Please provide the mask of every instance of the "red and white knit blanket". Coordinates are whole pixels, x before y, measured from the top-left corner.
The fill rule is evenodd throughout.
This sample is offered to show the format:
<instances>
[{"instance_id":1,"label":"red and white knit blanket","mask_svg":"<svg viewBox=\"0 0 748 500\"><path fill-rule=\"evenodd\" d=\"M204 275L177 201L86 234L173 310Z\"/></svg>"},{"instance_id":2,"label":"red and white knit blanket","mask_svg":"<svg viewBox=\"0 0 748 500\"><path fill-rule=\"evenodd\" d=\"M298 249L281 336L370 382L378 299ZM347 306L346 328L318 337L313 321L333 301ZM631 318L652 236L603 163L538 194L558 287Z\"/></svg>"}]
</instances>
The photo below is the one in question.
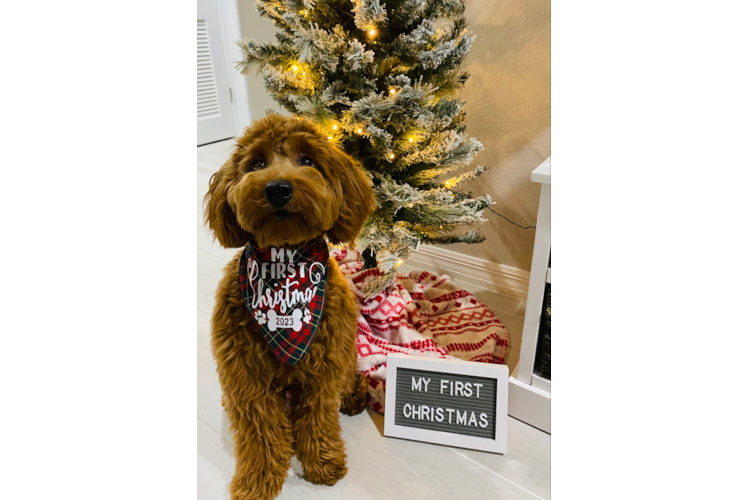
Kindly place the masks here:
<instances>
[{"instance_id":1,"label":"red and white knit blanket","mask_svg":"<svg viewBox=\"0 0 748 500\"><path fill-rule=\"evenodd\" d=\"M360 253L349 249L332 248L330 254L338 263L343 274L349 281L360 307L357 336L358 370L369 378L370 405L375 411L384 412L386 377L386 357L388 353L402 353L420 356L503 364L508 345L508 331L495 315L469 292L458 288L447 275L438 276L425 271L414 271L408 274L397 274L394 283L367 301L362 291L367 283L381 275L377 269L364 270Z\"/></svg>"}]
</instances>

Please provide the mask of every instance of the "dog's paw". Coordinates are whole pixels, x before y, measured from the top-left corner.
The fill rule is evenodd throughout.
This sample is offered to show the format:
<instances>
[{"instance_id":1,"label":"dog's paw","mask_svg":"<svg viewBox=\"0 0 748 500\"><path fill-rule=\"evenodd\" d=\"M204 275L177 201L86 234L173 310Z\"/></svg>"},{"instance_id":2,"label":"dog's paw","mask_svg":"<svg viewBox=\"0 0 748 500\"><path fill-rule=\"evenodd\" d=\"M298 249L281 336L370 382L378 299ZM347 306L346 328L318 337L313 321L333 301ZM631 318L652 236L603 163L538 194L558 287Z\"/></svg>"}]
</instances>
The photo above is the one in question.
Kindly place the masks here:
<instances>
[{"instance_id":1,"label":"dog's paw","mask_svg":"<svg viewBox=\"0 0 748 500\"><path fill-rule=\"evenodd\" d=\"M304 478L314 484L326 485L331 486L335 484L347 474L347 468L345 454L327 461L318 463L313 467L308 467L304 468Z\"/></svg>"},{"instance_id":2,"label":"dog's paw","mask_svg":"<svg viewBox=\"0 0 748 500\"><path fill-rule=\"evenodd\" d=\"M304 314L303 321L307 324L309 324L312 318L311 314L308 308L304 310Z\"/></svg>"},{"instance_id":3,"label":"dog's paw","mask_svg":"<svg viewBox=\"0 0 748 500\"><path fill-rule=\"evenodd\" d=\"M258 325L262 325L266 323L267 322L267 318L265 313L260 310L255 310L254 313L254 317Z\"/></svg>"},{"instance_id":4,"label":"dog's paw","mask_svg":"<svg viewBox=\"0 0 748 500\"><path fill-rule=\"evenodd\" d=\"M286 479L286 473L281 466L267 469L261 471L256 468L243 474L235 474L229 486L230 496L231 500L273 500L280 494Z\"/></svg>"}]
</instances>

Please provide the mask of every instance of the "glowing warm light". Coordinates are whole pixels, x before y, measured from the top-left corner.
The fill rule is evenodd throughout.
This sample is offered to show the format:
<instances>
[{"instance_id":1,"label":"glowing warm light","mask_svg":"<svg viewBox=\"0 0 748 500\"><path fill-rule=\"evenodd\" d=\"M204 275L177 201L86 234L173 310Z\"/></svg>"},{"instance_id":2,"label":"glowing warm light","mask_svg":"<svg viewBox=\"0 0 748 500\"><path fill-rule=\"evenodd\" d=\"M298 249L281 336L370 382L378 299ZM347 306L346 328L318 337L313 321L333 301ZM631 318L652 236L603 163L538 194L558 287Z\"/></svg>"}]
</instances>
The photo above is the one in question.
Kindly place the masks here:
<instances>
[{"instance_id":1,"label":"glowing warm light","mask_svg":"<svg viewBox=\"0 0 748 500\"><path fill-rule=\"evenodd\" d=\"M403 260L402 259L398 259L397 264L399 267L403 262Z\"/></svg>"},{"instance_id":2,"label":"glowing warm light","mask_svg":"<svg viewBox=\"0 0 748 500\"><path fill-rule=\"evenodd\" d=\"M445 186L449 187L448 186L450 185L450 181L446 181L445 184Z\"/></svg>"},{"instance_id":3,"label":"glowing warm light","mask_svg":"<svg viewBox=\"0 0 748 500\"><path fill-rule=\"evenodd\" d=\"M332 140L333 137L332 136L328 136L328 140Z\"/></svg>"},{"instance_id":4,"label":"glowing warm light","mask_svg":"<svg viewBox=\"0 0 748 500\"><path fill-rule=\"evenodd\" d=\"M396 158L395 157L395 156L394 154L390 154L389 158L392 159Z\"/></svg>"},{"instance_id":5,"label":"glowing warm light","mask_svg":"<svg viewBox=\"0 0 748 500\"><path fill-rule=\"evenodd\" d=\"M338 128L338 127L335 123L332 127L333 130L337 130Z\"/></svg>"},{"instance_id":6,"label":"glowing warm light","mask_svg":"<svg viewBox=\"0 0 748 500\"><path fill-rule=\"evenodd\" d=\"M407 205L407 207L412 208L413 206L413 204L411 203Z\"/></svg>"},{"instance_id":7,"label":"glowing warm light","mask_svg":"<svg viewBox=\"0 0 748 500\"><path fill-rule=\"evenodd\" d=\"M371 29L369 32L370 37L371 36L374 36L376 34L376 30L375 29Z\"/></svg>"},{"instance_id":8,"label":"glowing warm light","mask_svg":"<svg viewBox=\"0 0 748 500\"><path fill-rule=\"evenodd\" d=\"M362 132L362 128L359 128L355 131L359 134L363 133Z\"/></svg>"},{"instance_id":9,"label":"glowing warm light","mask_svg":"<svg viewBox=\"0 0 748 500\"><path fill-rule=\"evenodd\" d=\"M393 88L389 91L392 95L396 94L396 90Z\"/></svg>"},{"instance_id":10,"label":"glowing warm light","mask_svg":"<svg viewBox=\"0 0 748 500\"><path fill-rule=\"evenodd\" d=\"M307 10L303 10L303 14L306 16L308 15L308 11Z\"/></svg>"},{"instance_id":11,"label":"glowing warm light","mask_svg":"<svg viewBox=\"0 0 748 500\"><path fill-rule=\"evenodd\" d=\"M293 65L292 67L293 71L298 71L299 68L297 67L299 66Z\"/></svg>"},{"instance_id":12,"label":"glowing warm light","mask_svg":"<svg viewBox=\"0 0 748 500\"><path fill-rule=\"evenodd\" d=\"M411 138L409 138L409 142L411 143L415 141L414 140L411 136Z\"/></svg>"}]
</instances>

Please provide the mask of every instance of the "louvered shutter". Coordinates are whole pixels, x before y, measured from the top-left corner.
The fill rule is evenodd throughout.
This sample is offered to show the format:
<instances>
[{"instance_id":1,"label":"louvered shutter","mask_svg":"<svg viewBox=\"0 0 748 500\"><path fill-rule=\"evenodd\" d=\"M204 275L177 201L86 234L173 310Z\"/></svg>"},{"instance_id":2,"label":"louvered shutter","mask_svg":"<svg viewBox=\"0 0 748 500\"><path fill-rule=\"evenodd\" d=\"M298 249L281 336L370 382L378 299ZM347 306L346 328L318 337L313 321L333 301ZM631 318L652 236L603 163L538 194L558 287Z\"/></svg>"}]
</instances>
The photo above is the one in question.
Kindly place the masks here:
<instances>
[{"instance_id":1,"label":"louvered shutter","mask_svg":"<svg viewBox=\"0 0 748 500\"><path fill-rule=\"evenodd\" d=\"M197 119L201 120L218 117L220 116L220 110L213 62L208 33L208 27L206 21L197 19Z\"/></svg>"},{"instance_id":2,"label":"louvered shutter","mask_svg":"<svg viewBox=\"0 0 748 500\"><path fill-rule=\"evenodd\" d=\"M224 41L217 0L198 0L197 5L197 146L230 138L236 134L236 129L227 72L229 68L224 51Z\"/></svg>"}]
</instances>

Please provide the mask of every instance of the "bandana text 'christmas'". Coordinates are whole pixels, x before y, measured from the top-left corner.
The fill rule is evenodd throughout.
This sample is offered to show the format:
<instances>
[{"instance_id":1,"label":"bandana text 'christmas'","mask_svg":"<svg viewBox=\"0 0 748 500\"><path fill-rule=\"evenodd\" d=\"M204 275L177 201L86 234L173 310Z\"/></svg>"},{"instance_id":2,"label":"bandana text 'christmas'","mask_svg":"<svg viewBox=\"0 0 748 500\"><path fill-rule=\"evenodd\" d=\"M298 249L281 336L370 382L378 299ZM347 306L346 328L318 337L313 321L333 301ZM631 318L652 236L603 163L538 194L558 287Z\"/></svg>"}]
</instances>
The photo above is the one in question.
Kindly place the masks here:
<instances>
[{"instance_id":1,"label":"bandana text 'christmas'","mask_svg":"<svg viewBox=\"0 0 748 500\"><path fill-rule=\"evenodd\" d=\"M287 364L294 365L303 358L308 351L318 327L323 312L329 254L327 244L321 237L294 250L280 247L256 248L251 242L247 245L240 261L240 286L244 302L258 328L279 359Z\"/></svg>"}]
</instances>

